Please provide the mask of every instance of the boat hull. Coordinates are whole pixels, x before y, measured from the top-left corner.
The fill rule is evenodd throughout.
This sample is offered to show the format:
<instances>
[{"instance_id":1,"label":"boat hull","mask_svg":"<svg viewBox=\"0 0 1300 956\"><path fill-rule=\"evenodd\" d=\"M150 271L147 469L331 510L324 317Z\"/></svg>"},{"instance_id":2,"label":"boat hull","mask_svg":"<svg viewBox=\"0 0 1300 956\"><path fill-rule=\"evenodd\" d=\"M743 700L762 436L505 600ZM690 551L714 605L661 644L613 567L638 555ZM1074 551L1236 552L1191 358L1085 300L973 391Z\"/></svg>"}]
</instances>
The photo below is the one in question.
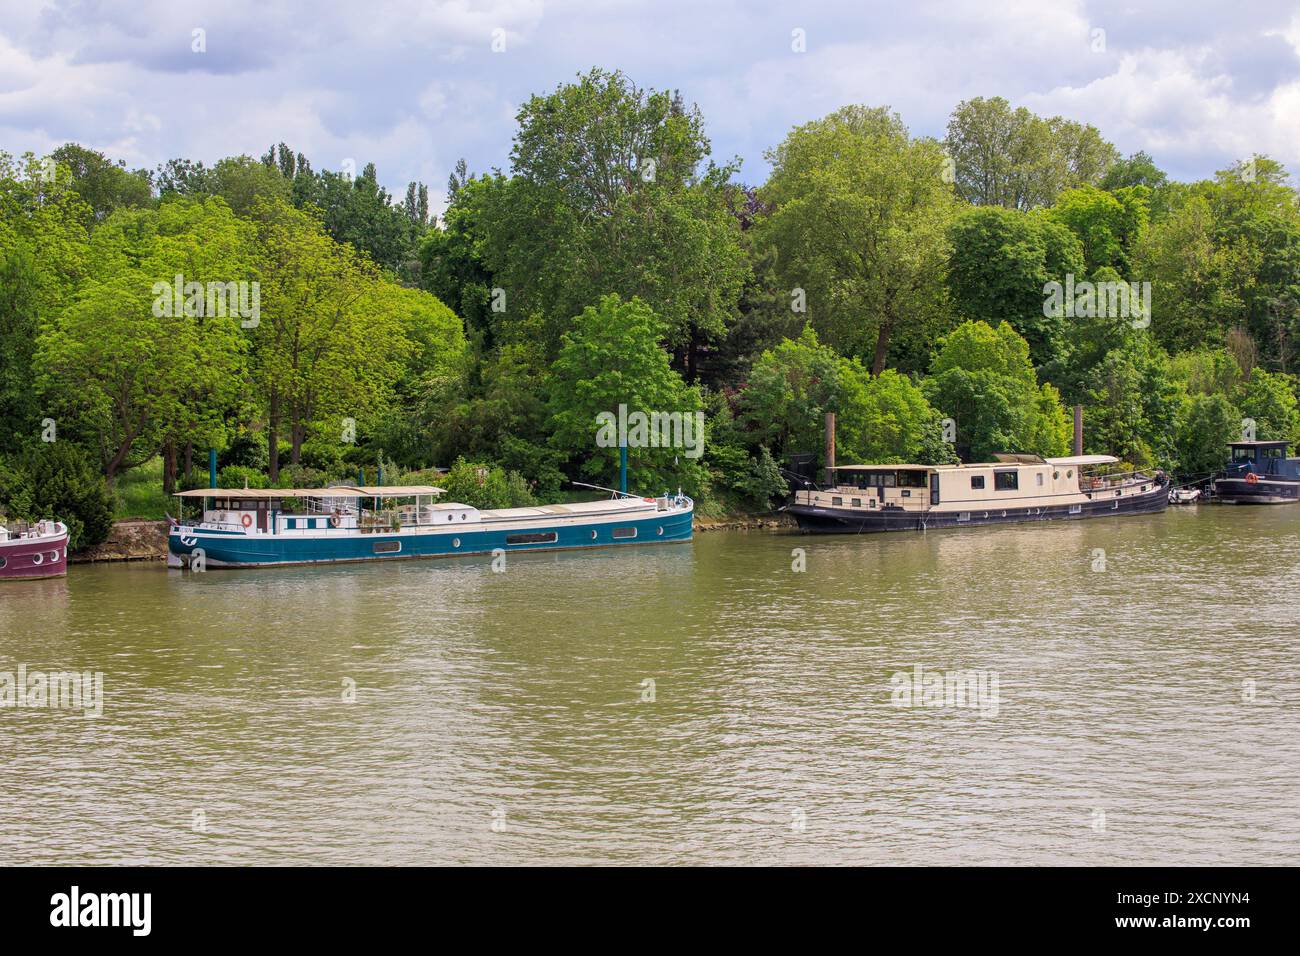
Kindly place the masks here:
<instances>
[{"instance_id":1,"label":"boat hull","mask_svg":"<svg viewBox=\"0 0 1300 956\"><path fill-rule=\"evenodd\" d=\"M1300 482L1292 481L1284 481L1262 478L1253 483L1242 479L1224 478L1216 480L1215 485L1216 494L1220 502L1234 504L1284 504L1300 502Z\"/></svg>"},{"instance_id":2,"label":"boat hull","mask_svg":"<svg viewBox=\"0 0 1300 956\"><path fill-rule=\"evenodd\" d=\"M901 508L867 512L793 504L784 509L795 518L803 532L810 533L861 533L926 530L1054 520L1070 520L1163 512L1169 504L1166 485L1157 484L1151 491L1121 499L1093 499L1079 503L1075 512L1067 505L965 511L908 511Z\"/></svg>"},{"instance_id":3,"label":"boat hull","mask_svg":"<svg viewBox=\"0 0 1300 956\"><path fill-rule=\"evenodd\" d=\"M452 557L485 554L617 547L690 541L693 533L693 507L596 522L551 523L497 528L459 528L454 531L412 529L407 531L301 537L283 535L204 532L185 527L173 528L168 538L170 565L191 565L200 553L206 568L240 568ZM540 536L545 540L520 543L509 540L522 534Z\"/></svg>"},{"instance_id":4,"label":"boat hull","mask_svg":"<svg viewBox=\"0 0 1300 956\"><path fill-rule=\"evenodd\" d=\"M0 543L0 581L32 580L67 576L67 547L68 537L65 533L33 539L21 538Z\"/></svg>"}]
</instances>

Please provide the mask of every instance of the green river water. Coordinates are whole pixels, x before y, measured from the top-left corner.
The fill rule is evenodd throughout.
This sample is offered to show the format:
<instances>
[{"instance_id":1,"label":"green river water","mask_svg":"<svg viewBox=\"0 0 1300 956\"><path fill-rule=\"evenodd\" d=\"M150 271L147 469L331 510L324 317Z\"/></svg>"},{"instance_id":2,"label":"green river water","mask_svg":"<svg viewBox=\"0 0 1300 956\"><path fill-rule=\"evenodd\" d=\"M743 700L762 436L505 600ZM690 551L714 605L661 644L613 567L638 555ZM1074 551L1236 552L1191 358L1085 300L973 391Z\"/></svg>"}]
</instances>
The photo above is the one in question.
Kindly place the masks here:
<instances>
[{"instance_id":1,"label":"green river water","mask_svg":"<svg viewBox=\"0 0 1300 956\"><path fill-rule=\"evenodd\" d=\"M1300 508L1194 507L1152 516L874 536L811 537L758 531L701 533L689 544L511 557L499 574L487 558L195 574L145 564L74 566L66 580L0 585L0 669L102 671L103 715L28 707L1 709L0 863L325 864L487 863L1300 864L1300 611ZM890 675L977 670L997 680L994 706L901 706Z\"/></svg>"}]
</instances>

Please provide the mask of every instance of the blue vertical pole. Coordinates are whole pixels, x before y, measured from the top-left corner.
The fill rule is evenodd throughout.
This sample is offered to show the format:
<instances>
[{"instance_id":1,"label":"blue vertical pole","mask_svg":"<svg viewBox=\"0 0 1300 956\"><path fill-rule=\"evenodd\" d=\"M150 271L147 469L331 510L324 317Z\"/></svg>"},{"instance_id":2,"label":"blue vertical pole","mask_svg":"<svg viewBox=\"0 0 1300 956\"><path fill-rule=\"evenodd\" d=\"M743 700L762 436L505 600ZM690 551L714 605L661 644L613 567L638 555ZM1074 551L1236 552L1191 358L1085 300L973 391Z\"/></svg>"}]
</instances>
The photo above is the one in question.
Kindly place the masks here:
<instances>
[{"instance_id":1,"label":"blue vertical pole","mask_svg":"<svg viewBox=\"0 0 1300 956\"><path fill-rule=\"evenodd\" d=\"M624 442L620 444L620 490L623 494L627 493L628 450L626 443Z\"/></svg>"},{"instance_id":2,"label":"blue vertical pole","mask_svg":"<svg viewBox=\"0 0 1300 956\"><path fill-rule=\"evenodd\" d=\"M217 452L215 448L211 448L209 451L208 465L209 463L209 487L214 489L217 488Z\"/></svg>"},{"instance_id":3,"label":"blue vertical pole","mask_svg":"<svg viewBox=\"0 0 1300 956\"><path fill-rule=\"evenodd\" d=\"M358 472L358 486L364 486L365 482L364 473L364 467L359 467Z\"/></svg>"}]
</instances>

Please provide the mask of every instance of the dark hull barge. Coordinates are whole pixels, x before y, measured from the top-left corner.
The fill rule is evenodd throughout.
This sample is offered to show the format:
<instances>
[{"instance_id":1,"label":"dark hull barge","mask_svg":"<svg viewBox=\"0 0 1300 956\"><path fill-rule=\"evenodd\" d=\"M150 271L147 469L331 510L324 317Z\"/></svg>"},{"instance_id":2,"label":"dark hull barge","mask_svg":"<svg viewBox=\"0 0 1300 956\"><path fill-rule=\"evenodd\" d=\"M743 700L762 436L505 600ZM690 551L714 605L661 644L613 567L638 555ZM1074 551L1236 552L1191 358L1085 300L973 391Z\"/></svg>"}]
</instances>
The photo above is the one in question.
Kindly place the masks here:
<instances>
[{"instance_id":1,"label":"dark hull barge","mask_svg":"<svg viewBox=\"0 0 1300 956\"><path fill-rule=\"evenodd\" d=\"M836 484L831 488L798 490L785 509L807 533L856 533L924 530L1034 521L1070 520L1163 512L1168 504L1168 479L1163 474L1081 475L1080 471L1117 462L1112 456L1092 455L1046 459L1029 455L1001 455L996 462L954 465L857 465L834 468Z\"/></svg>"}]
</instances>

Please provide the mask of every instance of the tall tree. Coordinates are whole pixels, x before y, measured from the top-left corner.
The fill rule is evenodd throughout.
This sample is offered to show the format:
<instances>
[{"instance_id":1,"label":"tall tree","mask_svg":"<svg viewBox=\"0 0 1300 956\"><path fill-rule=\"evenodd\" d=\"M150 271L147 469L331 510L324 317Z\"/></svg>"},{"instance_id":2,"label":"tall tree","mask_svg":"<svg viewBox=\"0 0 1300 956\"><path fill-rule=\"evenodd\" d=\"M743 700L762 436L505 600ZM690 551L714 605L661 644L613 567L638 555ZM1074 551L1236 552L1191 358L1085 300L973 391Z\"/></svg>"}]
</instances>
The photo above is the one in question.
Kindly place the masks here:
<instances>
[{"instance_id":1,"label":"tall tree","mask_svg":"<svg viewBox=\"0 0 1300 956\"><path fill-rule=\"evenodd\" d=\"M805 296L809 317L824 339L846 354L866 357L875 376L885 369L893 340L910 335L924 339L941 330L946 318L944 267L949 253L948 226L956 210L953 192L944 175L944 157L937 141L911 138L899 117L886 109L851 106L793 130L769 156L774 170L762 196L775 206L759 228L778 252L777 271L795 303Z\"/></svg>"},{"instance_id":2,"label":"tall tree","mask_svg":"<svg viewBox=\"0 0 1300 956\"><path fill-rule=\"evenodd\" d=\"M534 96L520 108L512 161L513 175L504 190L491 192L485 211L483 257L504 292L507 323L539 312L545 319L548 349L554 350L573 317L608 291L644 300L665 322L664 336L690 379L694 377L697 352L706 343L721 337L734 314L746 268L737 222L727 208L725 192L731 169L708 162L709 148L699 111L669 92L640 89L621 73L594 69L547 96Z\"/></svg>"},{"instance_id":3,"label":"tall tree","mask_svg":"<svg viewBox=\"0 0 1300 956\"><path fill-rule=\"evenodd\" d=\"M945 145L954 165L955 180L962 196L977 205L998 205L1025 210L1052 204L1063 189L1099 182L1120 156L1094 127L1057 117L1045 119L1022 107L1013 110L1003 97L976 97L958 104L950 117Z\"/></svg>"}]
</instances>

